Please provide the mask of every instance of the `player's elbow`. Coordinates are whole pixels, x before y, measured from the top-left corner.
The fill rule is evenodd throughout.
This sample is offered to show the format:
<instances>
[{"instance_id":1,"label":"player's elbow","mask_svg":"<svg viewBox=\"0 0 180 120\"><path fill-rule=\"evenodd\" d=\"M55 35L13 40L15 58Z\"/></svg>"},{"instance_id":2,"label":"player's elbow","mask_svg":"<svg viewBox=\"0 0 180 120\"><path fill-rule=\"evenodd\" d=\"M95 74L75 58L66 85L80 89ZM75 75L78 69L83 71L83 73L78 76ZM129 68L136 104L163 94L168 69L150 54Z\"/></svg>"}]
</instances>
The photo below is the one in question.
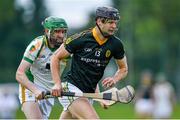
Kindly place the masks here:
<instances>
[{"instance_id":1,"label":"player's elbow","mask_svg":"<svg viewBox=\"0 0 180 120\"><path fill-rule=\"evenodd\" d=\"M23 76L23 72L22 72L19 70L16 71L16 76L15 76L17 81L20 83L21 83L21 77Z\"/></svg>"},{"instance_id":2,"label":"player's elbow","mask_svg":"<svg viewBox=\"0 0 180 120\"><path fill-rule=\"evenodd\" d=\"M126 67L124 71L124 72L127 76L128 72L128 68Z\"/></svg>"},{"instance_id":3,"label":"player's elbow","mask_svg":"<svg viewBox=\"0 0 180 120\"><path fill-rule=\"evenodd\" d=\"M125 75L126 77L128 73L128 68L127 67L124 71Z\"/></svg>"},{"instance_id":4,"label":"player's elbow","mask_svg":"<svg viewBox=\"0 0 180 120\"><path fill-rule=\"evenodd\" d=\"M128 70L126 70L124 74L125 74L125 78L127 76L128 72Z\"/></svg>"},{"instance_id":5,"label":"player's elbow","mask_svg":"<svg viewBox=\"0 0 180 120\"><path fill-rule=\"evenodd\" d=\"M126 77L128 73L128 68L126 67L124 68L123 68L119 71L123 71L120 73L122 73L124 77Z\"/></svg>"}]
</instances>

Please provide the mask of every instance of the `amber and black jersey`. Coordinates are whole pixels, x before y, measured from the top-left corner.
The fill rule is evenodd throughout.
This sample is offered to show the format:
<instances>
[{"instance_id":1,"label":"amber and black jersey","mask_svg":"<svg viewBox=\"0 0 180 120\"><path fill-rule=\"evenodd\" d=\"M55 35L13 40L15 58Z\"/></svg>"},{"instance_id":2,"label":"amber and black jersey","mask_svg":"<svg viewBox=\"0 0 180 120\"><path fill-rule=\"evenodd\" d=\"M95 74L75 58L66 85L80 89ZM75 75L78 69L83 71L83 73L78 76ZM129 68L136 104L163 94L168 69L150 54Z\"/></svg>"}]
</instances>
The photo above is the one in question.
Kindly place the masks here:
<instances>
[{"instance_id":1,"label":"amber and black jersey","mask_svg":"<svg viewBox=\"0 0 180 120\"><path fill-rule=\"evenodd\" d=\"M95 92L95 89L97 84L102 77L104 73L105 68L113 56L116 59L122 59L124 56L124 50L122 42L117 37L113 36L112 36L106 40L101 41L98 37L96 33L95 28L93 28L93 29L82 32L78 34L76 34L66 40L65 47L68 52L73 54L72 57L72 62L70 71L65 75L64 79L69 82L76 86L84 92L91 92L91 93Z\"/></svg>"}]
</instances>

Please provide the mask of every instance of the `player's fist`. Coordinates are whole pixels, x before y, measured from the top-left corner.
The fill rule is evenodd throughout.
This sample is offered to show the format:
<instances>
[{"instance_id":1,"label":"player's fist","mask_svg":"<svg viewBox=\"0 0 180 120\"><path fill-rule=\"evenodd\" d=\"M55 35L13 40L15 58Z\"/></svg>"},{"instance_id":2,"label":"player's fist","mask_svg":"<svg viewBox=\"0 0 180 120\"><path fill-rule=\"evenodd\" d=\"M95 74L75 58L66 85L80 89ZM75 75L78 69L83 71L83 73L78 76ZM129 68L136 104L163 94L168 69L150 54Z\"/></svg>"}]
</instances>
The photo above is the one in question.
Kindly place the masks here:
<instances>
[{"instance_id":1,"label":"player's fist","mask_svg":"<svg viewBox=\"0 0 180 120\"><path fill-rule=\"evenodd\" d=\"M41 90L36 90L35 93L36 100L37 98L38 100L43 99L42 91Z\"/></svg>"},{"instance_id":2,"label":"player's fist","mask_svg":"<svg viewBox=\"0 0 180 120\"><path fill-rule=\"evenodd\" d=\"M112 78L114 77L108 77L103 80L102 81L102 86L106 88L109 88L116 84L116 81Z\"/></svg>"},{"instance_id":3,"label":"player's fist","mask_svg":"<svg viewBox=\"0 0 180 120\"><path fill-rule=\"evenodd\" d=\"M61 84L55 84L52 88L51 96L52 95L56 97L60 97L61 95L62 88Z\"/></svg>"}]
</instances>

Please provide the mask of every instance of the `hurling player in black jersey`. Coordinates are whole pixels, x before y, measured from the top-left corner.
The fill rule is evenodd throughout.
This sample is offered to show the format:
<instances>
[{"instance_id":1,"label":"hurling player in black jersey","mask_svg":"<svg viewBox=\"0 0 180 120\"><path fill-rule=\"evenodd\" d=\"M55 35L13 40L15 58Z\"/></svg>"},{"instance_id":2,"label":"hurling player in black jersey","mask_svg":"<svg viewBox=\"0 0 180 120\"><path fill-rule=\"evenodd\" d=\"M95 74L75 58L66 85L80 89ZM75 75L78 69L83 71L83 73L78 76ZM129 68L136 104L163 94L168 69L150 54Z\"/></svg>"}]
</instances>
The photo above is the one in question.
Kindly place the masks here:
<instances>
[{"instance_id":1,"label":"hurling player in black jersey","mask_svg":"<svg viewBox=\"0 0 180 120\"><path fill-rule=\"evenodd\" d=\"M104 73L104 71L112 56L116 61L118 68L114 76L112 77L105 78L102 82L103 87L111 87L124 78L125 78L128 72L128 69L126 57L123 45L120 39L113 35L117 29L117 25L120 18L118 10L112 7L98 7L96 11L96 26L93 28L74 35L68 38L64 44L62 44L52 57L51 62L51 67L52 77L55 83L55 85L52 90L52 96L61 96L61 90L65 88L68 91L75 92L94 93L98 83L101 79ZM72 117L83 119L99 119L99 117L94 109L91 104L92 100L85 98L71 97L67 97L63 96L61 99L61 104L63 105L64 109L63 113L61 114L61 118L74 118ZM64 77L63 81L66 81L66 83L61 82L59 71L60 73L59 63L62 59L72 54L72 62L70 71Z\"/></svg>"}]
</instances>

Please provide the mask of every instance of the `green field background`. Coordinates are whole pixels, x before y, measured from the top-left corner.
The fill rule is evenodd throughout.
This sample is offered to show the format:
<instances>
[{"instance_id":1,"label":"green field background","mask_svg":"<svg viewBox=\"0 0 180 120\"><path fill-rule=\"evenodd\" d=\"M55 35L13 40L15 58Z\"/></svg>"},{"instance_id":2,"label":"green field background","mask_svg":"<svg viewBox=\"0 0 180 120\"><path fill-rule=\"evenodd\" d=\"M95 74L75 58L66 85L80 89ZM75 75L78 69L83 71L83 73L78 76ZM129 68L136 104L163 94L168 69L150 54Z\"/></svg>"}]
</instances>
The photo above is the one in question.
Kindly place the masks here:
<instances>
[{"instance_id":1,"label":"green field background","mask_svg":"<svg viewBox=\"0 0 180 120\"><path fill-rule=\"evenodd\" d=\"M122 104L118 103L114 105L107 109L103 109L98 103L95 103L94 106L101 119L135 119L137 118L135 114L134 107L135 106L131 103L132 104ZM54 106L50 116L50 119L58 119L60 114L62 110L62 108L59 104L55 104L55 106ZM180 104L177 104L174 109L174 111L171 119L180 119ZM24 119L25 117L21 110L19 109L18 108L16 119Z\"/></svg>"}]
</instances>

